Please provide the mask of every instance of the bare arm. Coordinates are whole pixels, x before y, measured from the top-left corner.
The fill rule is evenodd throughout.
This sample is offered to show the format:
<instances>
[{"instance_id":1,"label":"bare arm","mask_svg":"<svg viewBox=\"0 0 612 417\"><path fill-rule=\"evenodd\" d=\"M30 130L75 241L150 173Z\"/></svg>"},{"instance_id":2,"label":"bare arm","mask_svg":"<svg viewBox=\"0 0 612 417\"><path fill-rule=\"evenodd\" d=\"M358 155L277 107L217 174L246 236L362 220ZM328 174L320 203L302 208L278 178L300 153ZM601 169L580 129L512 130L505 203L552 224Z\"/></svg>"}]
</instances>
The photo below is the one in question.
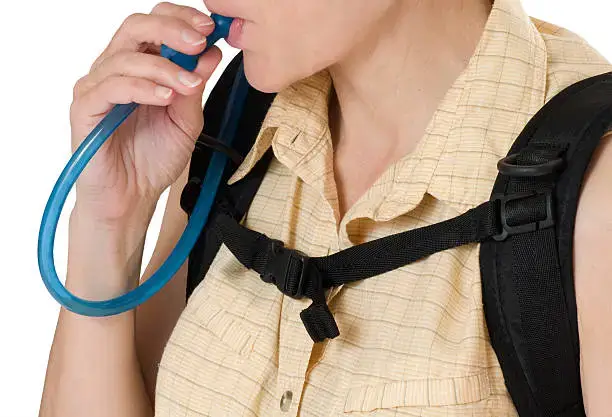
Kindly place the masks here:
<instances>
[{"instance_id":1,"label":"bare arm","mask_svg":"<svg viewBox=\"0 0 612 417\"><path fill-rule=\"evenodd\" d=\"M100 318L80 316L62 308L50 354L40 412L40 417L105 416L145 417L154 415L146 394L136 355L134 340L134 312L128 312L120 315ZM81 297L89 299L101 299L119 295L125 292L126 281L138 279L146 230L151 214L143 210L141 223L132 229L105 228L75 207L70 216L68 264L66 285L68 290Z\"/></svg>"},{"instance_id":2,"label":"bare arm","mask_svg":"<svg viewBox=\"0 0 612 417\"><path fill-rule=\"evenodd\" d=\"M160 293L136 310L116 316L96 318L79 316L62 308L50 356L40 412L41 417L69 417L86 415L92 417L149 417L153 415L153 393L157 367L164 345L184 305L186 274L185 265ZM70 218L70 228L67 287L71 291L85 298L98 299L125 293L125 282L139 279L145 235L153 210L143 209L140 216L123 229L103 228L98 224L93 224L76 207ZM179 207L180 192L185 184L187 169L171 188L159 237L151 261L146 268L145 277L149 277L167 257L179 238L186 224L186 217Z\"/></svg>"},{"instance_id":3,"label":"bare arm","mask_svg":"<svg viewBox=\"0 0 612 417\"><path fill-rule=\"evenodd\" d=\"M185 305L187 270L186 262L172 280L159 292L136 310L136 341L136 348L149 398L153 403L158 367L164 347ZM150 261L143 275L145 280L151 276L167 258L176 245L187 224L187 216L180 206L180 195L187 181L188 169L186 168L182 175L170 189L168 200L156 246Z\"/></svg>"},{"instance_id":4,"label":"bare arm","mask_svg":"<svg viewBox=\"0 0 612 417\"><path fill-rule=\"evenodd\" d=\"M185 227L186 217L179 207L180 192L186 182L187 166L194 142L203 127L202 101L205 84L221 60L221 51L213 46L206 51L206 37L213 31L214 23L210 17L194 8L161 1L149 14L135 13L125 19L87 74L75 83L70 113L72 150L76 150L91 131L117 104L136 103L140 106L107 140L81 174L76 184L77 203L70 216L68 266L66 285L71 292L85 299L108 299L124 293L139 280L146 232L159 196L171 185L170 197L155 252L144 276L149 277L167 257ZM149 417L153 415L153 395L156 367L169 334L184 305L185 266L163 291L141 308L115 316L97 318L85 317L61 310L50 355L40 411L41 417ZM194 71L186 71L175 63L159 55L162 44L188 55L202 54Z\"/></svg>"},{"instance_id":5,"label":"bare arm","mask_svg":"<svg viewBox=\"0 0 612 417\"><path fill-rule=\"evenodd\" d=\"M612 135L608 135L602 142L592 160L590 171L586 177L579 203L574 236L575 280L581 352L581 368L583 392L586 410L589 417L597 417L612 416L612 398L609 391L612 386L612 216Z\"/></svg>"}]
</instances>

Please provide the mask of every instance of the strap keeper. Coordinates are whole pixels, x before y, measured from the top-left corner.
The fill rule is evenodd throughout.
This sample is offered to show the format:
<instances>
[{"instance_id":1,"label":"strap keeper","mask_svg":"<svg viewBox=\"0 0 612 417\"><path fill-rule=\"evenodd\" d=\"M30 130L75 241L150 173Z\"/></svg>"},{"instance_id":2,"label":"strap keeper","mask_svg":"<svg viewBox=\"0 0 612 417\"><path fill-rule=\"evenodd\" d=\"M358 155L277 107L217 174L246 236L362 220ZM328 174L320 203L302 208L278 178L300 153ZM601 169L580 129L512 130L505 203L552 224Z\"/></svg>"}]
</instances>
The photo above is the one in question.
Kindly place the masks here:
<instances>
[{"instance_id":1,"label":"strap keeper","mask_svg":"<svg viewBox=\"0 0 612 417\"><path fill-rule=\"evenodd\" d=\"M315 343L322 342L327 339L335 339L339 334L339 330L331 312L325 303L312 303L309 307L300 313L300 317L309 335Z\"/></svg>"}]
</instances>

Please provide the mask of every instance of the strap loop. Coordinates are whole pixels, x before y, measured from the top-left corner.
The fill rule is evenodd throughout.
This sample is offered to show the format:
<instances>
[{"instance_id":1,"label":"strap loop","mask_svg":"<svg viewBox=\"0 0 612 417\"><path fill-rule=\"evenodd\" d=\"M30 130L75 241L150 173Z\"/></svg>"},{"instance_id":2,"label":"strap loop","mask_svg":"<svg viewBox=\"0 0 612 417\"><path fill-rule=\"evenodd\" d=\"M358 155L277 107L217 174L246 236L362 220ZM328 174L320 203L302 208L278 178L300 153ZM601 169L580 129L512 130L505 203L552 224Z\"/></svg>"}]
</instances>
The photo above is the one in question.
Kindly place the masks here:
<instances>
[{"instance_id":1,"label":"strap loop","mask_svg":"<svg viewBox=\"0 0 612 417\"><path fill-rule=\"evenodd\" d=\"M521 154L512 154L498 161L498 171L503 175L515 177L538 177L551 174L561 169L564 164L564 160L560 157L536 164L528 165L521 165L517 160Z\"/></svg>"},{"instance_id":2,"label":"strap loop","mask_svg":"<svg viewBox=\"0 0 612 417\"><path fill-rule=\"evenodd\" d=\"M226 154L231 161L237 166L243 163L244 157L240 153L233 148L227 145L222 141L211 136L202 131L198 138L195 146L204 146L212 149L219 152Z\"/></svg>"},{"instance_id":3,"label":"strap loop","mask_svg":"<svg viewBox=\"0 0 612 417\"><path fill-rule=\"evenodd\" d=\"M309 307L301 312L300 317L309 335L315 343L321 342L328 338L333 339L339 335L339 330L331 312L326 303L317 303L313 302Z\"/></svg>"}]
</instances>

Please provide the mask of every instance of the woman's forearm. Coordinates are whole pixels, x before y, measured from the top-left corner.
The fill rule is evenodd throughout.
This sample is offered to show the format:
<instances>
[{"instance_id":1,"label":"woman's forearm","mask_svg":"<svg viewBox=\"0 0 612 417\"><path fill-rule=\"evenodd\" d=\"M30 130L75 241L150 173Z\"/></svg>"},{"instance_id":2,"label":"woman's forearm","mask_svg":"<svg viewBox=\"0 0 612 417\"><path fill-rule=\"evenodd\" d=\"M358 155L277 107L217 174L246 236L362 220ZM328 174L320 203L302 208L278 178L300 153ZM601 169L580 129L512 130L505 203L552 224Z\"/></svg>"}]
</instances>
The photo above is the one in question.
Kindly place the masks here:
<instances>
[{"instance_id":1,"label":"woman's forearm","mask_svg":"<svg viewBox=\"0 0 612 417\"><path fill-rule=\"evenodd\" d=\"M88 317L77 315L62 308L50 355L40 413L40 417L80 417L86 415L90 417L149 417L153 415L151 403L146 393L134 343L134 313L130 312L108 317ZM122 294L138 282L147 227L153 211L146 208L134 222L126 222L125 227L117 225L103 225L88 217L85 210L75 208L70 217L68 263L66 285L69 291L80 297L93 300L103 300Z\"/></svg>"}]
</instances>

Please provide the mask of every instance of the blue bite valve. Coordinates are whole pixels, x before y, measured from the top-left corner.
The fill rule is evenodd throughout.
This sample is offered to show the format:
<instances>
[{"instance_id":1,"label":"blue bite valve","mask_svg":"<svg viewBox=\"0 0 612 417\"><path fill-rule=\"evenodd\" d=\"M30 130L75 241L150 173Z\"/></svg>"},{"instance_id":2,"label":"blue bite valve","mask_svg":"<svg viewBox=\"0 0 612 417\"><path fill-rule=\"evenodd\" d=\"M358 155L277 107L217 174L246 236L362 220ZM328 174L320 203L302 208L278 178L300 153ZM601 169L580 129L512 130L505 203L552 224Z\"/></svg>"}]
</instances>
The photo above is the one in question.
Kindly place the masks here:
<instances>
[{"instance_id":1,"label":"blue bite valve","mask_svg":"<svg viewBox=\"0 0 612 417\"><path fill-rule=\"evenodd\" d=\"M161 56L166 58L189 71L193 71L197 66L198 60L200 56L219 40L228 37L233 18L231 18L215 14L212 14L211 17L215 24L215 29L207 38L207 47L201 54L195 55L187 55L177 51L162 44L161 49Z\"/></svg>"}]
</instances>

